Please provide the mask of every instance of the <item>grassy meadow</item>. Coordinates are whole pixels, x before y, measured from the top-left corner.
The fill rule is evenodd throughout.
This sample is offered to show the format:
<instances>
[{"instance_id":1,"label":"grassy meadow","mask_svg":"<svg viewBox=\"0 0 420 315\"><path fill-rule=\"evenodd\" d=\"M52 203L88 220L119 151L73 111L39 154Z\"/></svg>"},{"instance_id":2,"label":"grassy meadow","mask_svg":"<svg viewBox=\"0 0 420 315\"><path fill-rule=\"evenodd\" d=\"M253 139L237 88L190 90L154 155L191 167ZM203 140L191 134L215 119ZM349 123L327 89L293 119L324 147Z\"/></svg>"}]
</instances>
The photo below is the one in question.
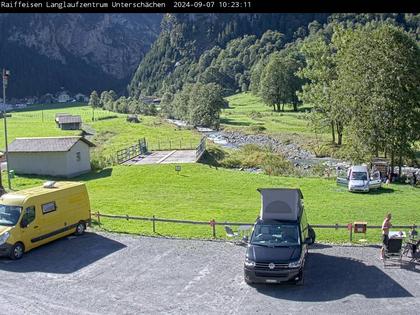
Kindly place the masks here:
<instances>
[{"instance_id":1,"label":"grassy meadow","mask_svg":"<svg viewBox=\"0 0 420 315\"><path fill-rule=\"evenodd\" d=\"M305 137L313 137L313 133L311 130L307 120L307 113L311 107L304 106L300 106L298 112L293 112L292 106L286 105L284 112L274 112L272 107L265 105L259 97L249 93L240 93L227 98L229 104L229 108L223 110L221 116L223 127L234 130L236 129L247 132L252 133L260 127L265 127L264 132L275 135L299 135ZM323 136L328 136L328 134L323 134Z\"/></svg>"},{"instance_id":2,"label":"grassy meadow","mask_svg":"<svg viewBox=\"0 0 420 315\"><path fill-rule=\"evenodd\" d=\"M180 140L182 145L197 145L201 136L196 132L189 130L182 130L156 117L145 116L141 116L141 123L137 124L126 122L126 115L116 113L100 109L95 109L95 121L92 121L92 108L83 104L72 103L70 104L63 104L35 105L24 110L10 113L11 117L7 118L8 134L8 139L9 143L18 137L70 136L80 134L80 131L63 131L57 127L54 120L57 113L66 113L82 116L83 128L94 134L92 140L97 146L94 150L94 154L99 154L107 156L115 155L117 150L122 149L135 143L141 138L146 137L152 148L157 147L158 141L167 147L169 140L172 140L174 146L179 145ZM4 137L0 137L0 148L4 148ZM0 126L3 130L4 119Z\"/></svg>"},{"instance_id":3,"label":"grassy meadow","mask_svg":"<svg viewBox=\"0 0 420 315\"><path fill-rule=\"evenodd\" d=\"M92 210L108 214L133 215L163 218L207 221L214 219L219 222L253 222L260 212L260 197L256 189L266 187L296 187L302 190L309 220L313 224L345 224L355 221L366 221L371 225L379 225L388 210L394 214L394 224L420 224L420 189L396 184L368 194L354 194L347 192L345 188L337 186L334 179L279 177L249 173L197 164L184 164L179 176L171 165L114 166L73 179L86 182L90 195ZM92 111L90 107L80 104L36 106L24 111L13 112L8 120L9 142L17 137L73 135L80 131L62 131L55 126L54 117L57 112L81 115L87 130L93 133L92 140L97 146L92 154L113 155L118 150L134 143L145 136L154 149L160 140L164 146L165 139L172 139L174 143L198 143L201 134L191 130L177 128L156 117L141 116L141 124L126 123L124 115L101 110L95 110L95 118L110 118L92 121ZM272 113L270 108L262 104L259 99L249 94L240 94L229 98L231 108L223 110L224 128L249 128L256 124L262 124L268 133L309 137L310 131L304 118L305 113ZM157 233L162 235L197 238L211 238L211 226L183 225L157 222ZM145 234L152 234L151 222L103 219L101 228L111 231ZM38 185L51 178L32 176L16 176L12 181L13 190L18 190ZM318 240L332 242L347 242L349 233L343 230L317 230ZM370 230L367 236L370 242L379 242L380 230ZM225 237L222 227L217 228L217 237ZM4 146L4 138L0 136L0 147Z\"/></svg>"},{"instance_id":4,"label":"grassy meadow","mask_svg":"<svg viewBox=\"0 0 420 315\"><path fill-rule=\"evenodd\" d=\"M300 188L304 195L304 201L310 224L345 224L356 221L366 221L371 225L380 225L386 212L390 211L394 214L393 225L420 223L419 199L420 189L405 185L392 184L385 188L368 194L358 194L350 193L343 187L337 186L334 179L278 177L243 172L232 170L211 168L200 164L184 164L179 176L172 165L117 166L73 179L86 182L91 200L92 210L110 214L123 214L152 217L206 221L213 219L219 222L253 222L259 214L260 204L260 197L256 189L266 187L293 187ZM157 230L159 234L172 236L206 238L211 237L211 226L183 225L157 222ZM102 219L102 228L110 231L146 234L152 234L151 222ZM349 233L344 230L317 230L318 240L332 242L347 242ZM13 189L21 189L40 184L48 178L17 176L13 181ZM370 230L367 236L370 242L379 242L380 230ZM217 231L218 237L225 237L221 226Z\"/></svg>"}]
</instances>

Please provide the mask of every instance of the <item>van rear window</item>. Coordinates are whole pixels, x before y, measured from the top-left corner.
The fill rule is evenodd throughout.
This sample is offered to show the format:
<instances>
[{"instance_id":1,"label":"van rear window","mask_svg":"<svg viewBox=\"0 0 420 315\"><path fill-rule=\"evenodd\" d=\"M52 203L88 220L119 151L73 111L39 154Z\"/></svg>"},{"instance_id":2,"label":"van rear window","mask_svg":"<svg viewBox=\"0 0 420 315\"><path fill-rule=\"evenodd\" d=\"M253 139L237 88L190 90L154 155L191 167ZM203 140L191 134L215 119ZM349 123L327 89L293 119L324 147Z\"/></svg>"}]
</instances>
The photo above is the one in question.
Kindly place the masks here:
<instances>
[{"instance_id":1,"label":"van rear window","mask_svg":"<svg viewBox=\"0 0 420 315\"><path fill-rule=\"evenodd\" d=\"M51 202L44 204L41 206L42 208L43 215L44 214L52 212L56 210L56 206L55 202Z\"/></svg>"}]
</instances>

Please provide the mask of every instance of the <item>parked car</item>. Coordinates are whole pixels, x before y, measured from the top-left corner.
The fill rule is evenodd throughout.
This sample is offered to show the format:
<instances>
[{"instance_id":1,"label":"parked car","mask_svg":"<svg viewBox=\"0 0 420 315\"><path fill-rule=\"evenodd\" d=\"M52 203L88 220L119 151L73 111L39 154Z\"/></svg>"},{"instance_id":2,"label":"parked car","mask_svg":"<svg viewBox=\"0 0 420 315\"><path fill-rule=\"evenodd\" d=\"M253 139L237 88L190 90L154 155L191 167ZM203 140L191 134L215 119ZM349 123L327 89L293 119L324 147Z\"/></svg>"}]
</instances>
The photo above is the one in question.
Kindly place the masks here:
<instances>
[{"instance_id":1,"label":"parked car","mask_svg":"<svg viewBox=\"0 0 420 315\"><path fill-rule=\"evenodd\" d=\"M350 167L347 171L347 174L344 178L343 174L338 174L337 179L337 183L342 185L346 185L349 192L368 192L372 189L380 188L382 183L380 173L378 170L373 170L371 173L366 165L358 165Z\"/></svg>"},{"instance_id":2,"label":"parked car","mask_svg":"<svg viewBox=\"0 0 420 315\"><path fill-rule=\"evenodd\" d=\"M88 194L85 184L73 182L47 182L44 186L23 190L5 194L0 198L0 255L4 256L8 256L13 259L20 259L25 252L54 240L75 233L77 236L83 234L88 224L90 224L90 206Z\"/></svg>"},{"instance_id":3,"label":"parked car","mask_svg":"<svg viewBox=\"0 0 420 315\"><path fill-rule=\"evenodd\" d=\"M314 243L315 239L315 232L308 224L303 204L303 197L302 192L298 189L270 188L268 189L258 189L262 198L262 204L260 216L255 222L251 236L248 242L244 266L244 272L245 282L249 284L254 283L270 283L291 282L300 285L304 284L304 267L309 245Z\"/></svg>"}]
</instances>

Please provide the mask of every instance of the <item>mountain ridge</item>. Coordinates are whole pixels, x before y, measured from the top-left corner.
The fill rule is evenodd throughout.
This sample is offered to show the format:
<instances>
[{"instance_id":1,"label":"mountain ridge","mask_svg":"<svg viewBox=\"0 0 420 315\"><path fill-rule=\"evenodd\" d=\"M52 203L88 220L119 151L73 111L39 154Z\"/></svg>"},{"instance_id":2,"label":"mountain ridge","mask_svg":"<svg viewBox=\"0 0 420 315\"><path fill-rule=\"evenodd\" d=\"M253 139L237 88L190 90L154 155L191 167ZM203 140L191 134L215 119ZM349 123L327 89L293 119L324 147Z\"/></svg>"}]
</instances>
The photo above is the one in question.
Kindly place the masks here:
<instances>
[{"instance_id":1,"label":"mountain ridge","mask_svg":"<svg viewBox=\"0 0 420 315\"><path fill-rule=\"evenodd\" d=\"M159 32L161 14L9 14L0 14L0 56L1 66L7 68L12 72L8 89L11 96L15 97L38 96L48 92L53 93L62 87L74 93L80 92L88 93L93 89L114 89L124 92L125 87L141 59L146 54Z\"/></svg>"}]
</instances>

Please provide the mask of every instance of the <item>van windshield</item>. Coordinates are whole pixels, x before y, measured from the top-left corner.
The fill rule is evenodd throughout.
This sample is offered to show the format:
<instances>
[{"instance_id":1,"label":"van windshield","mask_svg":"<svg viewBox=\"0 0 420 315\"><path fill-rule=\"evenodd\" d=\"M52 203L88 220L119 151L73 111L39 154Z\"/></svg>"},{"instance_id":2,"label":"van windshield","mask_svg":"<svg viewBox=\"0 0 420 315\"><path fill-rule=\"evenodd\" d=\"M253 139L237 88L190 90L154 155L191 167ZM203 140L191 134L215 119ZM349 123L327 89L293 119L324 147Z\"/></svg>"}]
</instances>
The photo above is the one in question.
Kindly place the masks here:
<instances>
[{"instance_id":1,"label":"van windshield","mask_svg":"<svg viewBox=\"0 0 420 315\"><path fill-rule=\"evenodd\" d=\"M367 180L367 173L365 172L352 172L351 179L354 180Z\"/></svg>"},{"instance_id":2,"label":"van windshield","mask_svg":"<svg viewBox=\"0 0 420 315\"><path fill-rule=\"evenodd\" d=\"M1 205L0 203L0 225L11 226L12 226L16 225L18 221L21 214L22 208L22 207L17 206Z\"/></svg>"},{"instance_id":3,"label":"van windshield","mask_svg":"<svg viewBox=\"0 0 420 315\"><path fill-rule=\"evenodd\" d=\"M293 246L300 245L299 230L297 224L257 224L254 229L251 240L251 244L254 245L270 246L274 247L279 246Z\"/></svg>"}]
</instances>

